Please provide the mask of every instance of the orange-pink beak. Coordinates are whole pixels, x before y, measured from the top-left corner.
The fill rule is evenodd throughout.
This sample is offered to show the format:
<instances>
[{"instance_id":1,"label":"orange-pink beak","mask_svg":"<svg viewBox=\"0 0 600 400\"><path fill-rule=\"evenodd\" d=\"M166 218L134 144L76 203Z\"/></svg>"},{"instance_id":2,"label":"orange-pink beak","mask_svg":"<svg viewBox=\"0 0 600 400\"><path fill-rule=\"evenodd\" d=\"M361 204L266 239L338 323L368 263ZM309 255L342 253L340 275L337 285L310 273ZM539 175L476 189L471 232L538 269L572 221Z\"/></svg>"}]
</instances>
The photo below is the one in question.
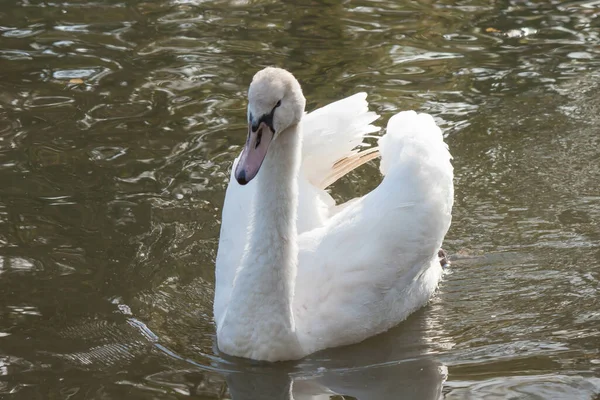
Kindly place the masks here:
<instances>
[{"instance_id":1,"label":"orange-pink beak","mask_svg":"<svg viewBox=\"0 0 600 400\"><path fill-rule=\"evenodd\" d=\"M274 136L273 132L266 123L261 122L255 131L250 123L248 137L235 171L235 177L240 185L244 185L251 181L257 174L266 156L268 148Z\"/></svg>"}]
</instances>

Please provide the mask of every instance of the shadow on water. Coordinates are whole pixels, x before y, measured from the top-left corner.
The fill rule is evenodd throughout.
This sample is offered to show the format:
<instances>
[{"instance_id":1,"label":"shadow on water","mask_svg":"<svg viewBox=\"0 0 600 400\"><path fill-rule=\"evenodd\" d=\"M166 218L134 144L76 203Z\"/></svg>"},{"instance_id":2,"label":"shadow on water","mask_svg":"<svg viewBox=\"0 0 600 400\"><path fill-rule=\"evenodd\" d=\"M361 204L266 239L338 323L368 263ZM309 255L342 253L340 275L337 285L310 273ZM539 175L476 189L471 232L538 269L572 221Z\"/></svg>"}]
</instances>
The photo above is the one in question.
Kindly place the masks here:
<instances>
[{"instance_id":1,"label":"shadow on water","mask_svg":"<svg viewBox=\"0 0 600 400\"><path fill-rule=\"evenodd\" d=\"M235 400L314 400L327 399L335 395L349 396L361 400L387 399L394 396L427 400L440 399L442 392L442 387L447 375L447 369L436 357L431 345L431 338L427 339L428 332L439 330L428 321L426 313L418 312L401 326L356 345L322 351L299 361L270 364L232 358L222 354L212 358L209 363L199 364L191 358L186 358L160 345L156 346L166 356L188 366L181 369L177 368L147 377L149 386L169 386L180 393L209 398L226 398L226 390Z\"/></svg>"},{"instance_id":2,"label":"shadow on water","mask_svg":"<svg viewBox=\"0 0 600 400\"><path fill-rule=\"evenodd\" d=\"M312 400L327 399L336 394L363 400L385 399L395 397L412 399L436 400L441 397L443 383L447 375L446 369L433 355L427 354L431 351L424 336L429 328L424 313L419 313L400 327L357 345L321 352L304 360L289 373L274 370L266 377L243 373L232 373L227 376L227 383L233 399L279 399ZM282 389L276 392L271 391L278 386ZM273 380L277 381L278 385L273 385Z\"/></svg>"}]
</instances>

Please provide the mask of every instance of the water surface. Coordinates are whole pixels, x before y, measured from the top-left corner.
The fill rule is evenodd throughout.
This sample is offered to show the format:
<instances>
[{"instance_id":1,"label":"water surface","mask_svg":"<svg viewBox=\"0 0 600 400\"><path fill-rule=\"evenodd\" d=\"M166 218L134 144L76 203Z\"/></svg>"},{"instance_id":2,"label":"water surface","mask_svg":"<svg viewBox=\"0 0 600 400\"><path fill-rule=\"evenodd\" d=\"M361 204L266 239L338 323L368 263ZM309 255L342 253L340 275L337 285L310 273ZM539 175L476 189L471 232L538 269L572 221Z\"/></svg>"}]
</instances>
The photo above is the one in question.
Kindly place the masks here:
<instances>
[{"instance_id":1,"label":"water surface","mask_svg":"<svg viewBox=\"0 0 600 400\"><path fill-rule=\"evenodd\" d=\"M4 0L0 13L0 397L8 399L227 399L289 399L291 389L296 400L413 398L418 399L597 399L600 393L600 188L600 3L596 1L314 1L310 2L161 0L157 1ZM215 260L221 209L229 168L245 139L245 93L251 77L261 67L274 64L292 70L303 85L310 110L359 91L367 91L381 126L398 110L415 109L432 113L443 128L455 160L456 198L453 224L444 245L455 261L432 302L392 331L355 346L323 351L298 362L273 366L231 359L215 350L212 311ZM333 195L340 200L367 192L379 178L375 162L334 184Z\"/></svg>"}]
</instances>

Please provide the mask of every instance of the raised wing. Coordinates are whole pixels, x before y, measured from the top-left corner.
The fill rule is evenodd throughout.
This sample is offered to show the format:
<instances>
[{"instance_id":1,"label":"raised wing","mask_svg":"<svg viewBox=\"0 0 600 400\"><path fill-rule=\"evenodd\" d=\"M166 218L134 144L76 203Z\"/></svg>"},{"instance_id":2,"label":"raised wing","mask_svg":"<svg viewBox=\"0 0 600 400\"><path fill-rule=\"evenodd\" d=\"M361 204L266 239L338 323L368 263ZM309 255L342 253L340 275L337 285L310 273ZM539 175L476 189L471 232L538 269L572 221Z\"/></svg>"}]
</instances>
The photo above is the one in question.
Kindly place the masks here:
<instances>
[{"instance_id":1,"label":"raised wing","mask_svg":"<svg viewBox=\"0 0 600 400\"><path fill-rule=\"evenodd\" d=\"M367 93L361 92L318 109L305 116L302 121L303 139L303 170L309 182L318 188L323 189L333 182L327 183L327 178L347 159L358 153L361 148L369 148L368 144L363 141L368 134L381 130L370 123L380 117L375 113L368 110ZM357 163L354 168L359 166L363 163Z\"/></svg>"}]
</instances>

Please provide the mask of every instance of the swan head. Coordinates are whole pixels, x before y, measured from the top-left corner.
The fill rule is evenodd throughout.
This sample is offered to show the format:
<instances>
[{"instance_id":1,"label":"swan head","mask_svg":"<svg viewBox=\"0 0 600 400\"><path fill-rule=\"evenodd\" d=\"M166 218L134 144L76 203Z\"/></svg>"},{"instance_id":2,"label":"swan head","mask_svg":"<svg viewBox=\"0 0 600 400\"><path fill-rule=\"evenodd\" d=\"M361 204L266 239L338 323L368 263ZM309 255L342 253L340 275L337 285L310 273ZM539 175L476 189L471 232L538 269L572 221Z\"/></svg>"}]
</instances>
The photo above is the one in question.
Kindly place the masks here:
<instances>
[{"instance_id":1,"label":"swan head","mask_svg":"<svg viewBox=\"0 0 600 400\"><path fill-rule=\"evenodd\" d=\"M292 133L285 132L288 128L299 123L304 113L305 101L300 84L290 72L279 68L268 67L255 74L249 88L248 95L248 135L246 143L235 171L236 180L243 186L256 176L267 154L270 144L283 135Z\"/></svg>"}]
</instances>

